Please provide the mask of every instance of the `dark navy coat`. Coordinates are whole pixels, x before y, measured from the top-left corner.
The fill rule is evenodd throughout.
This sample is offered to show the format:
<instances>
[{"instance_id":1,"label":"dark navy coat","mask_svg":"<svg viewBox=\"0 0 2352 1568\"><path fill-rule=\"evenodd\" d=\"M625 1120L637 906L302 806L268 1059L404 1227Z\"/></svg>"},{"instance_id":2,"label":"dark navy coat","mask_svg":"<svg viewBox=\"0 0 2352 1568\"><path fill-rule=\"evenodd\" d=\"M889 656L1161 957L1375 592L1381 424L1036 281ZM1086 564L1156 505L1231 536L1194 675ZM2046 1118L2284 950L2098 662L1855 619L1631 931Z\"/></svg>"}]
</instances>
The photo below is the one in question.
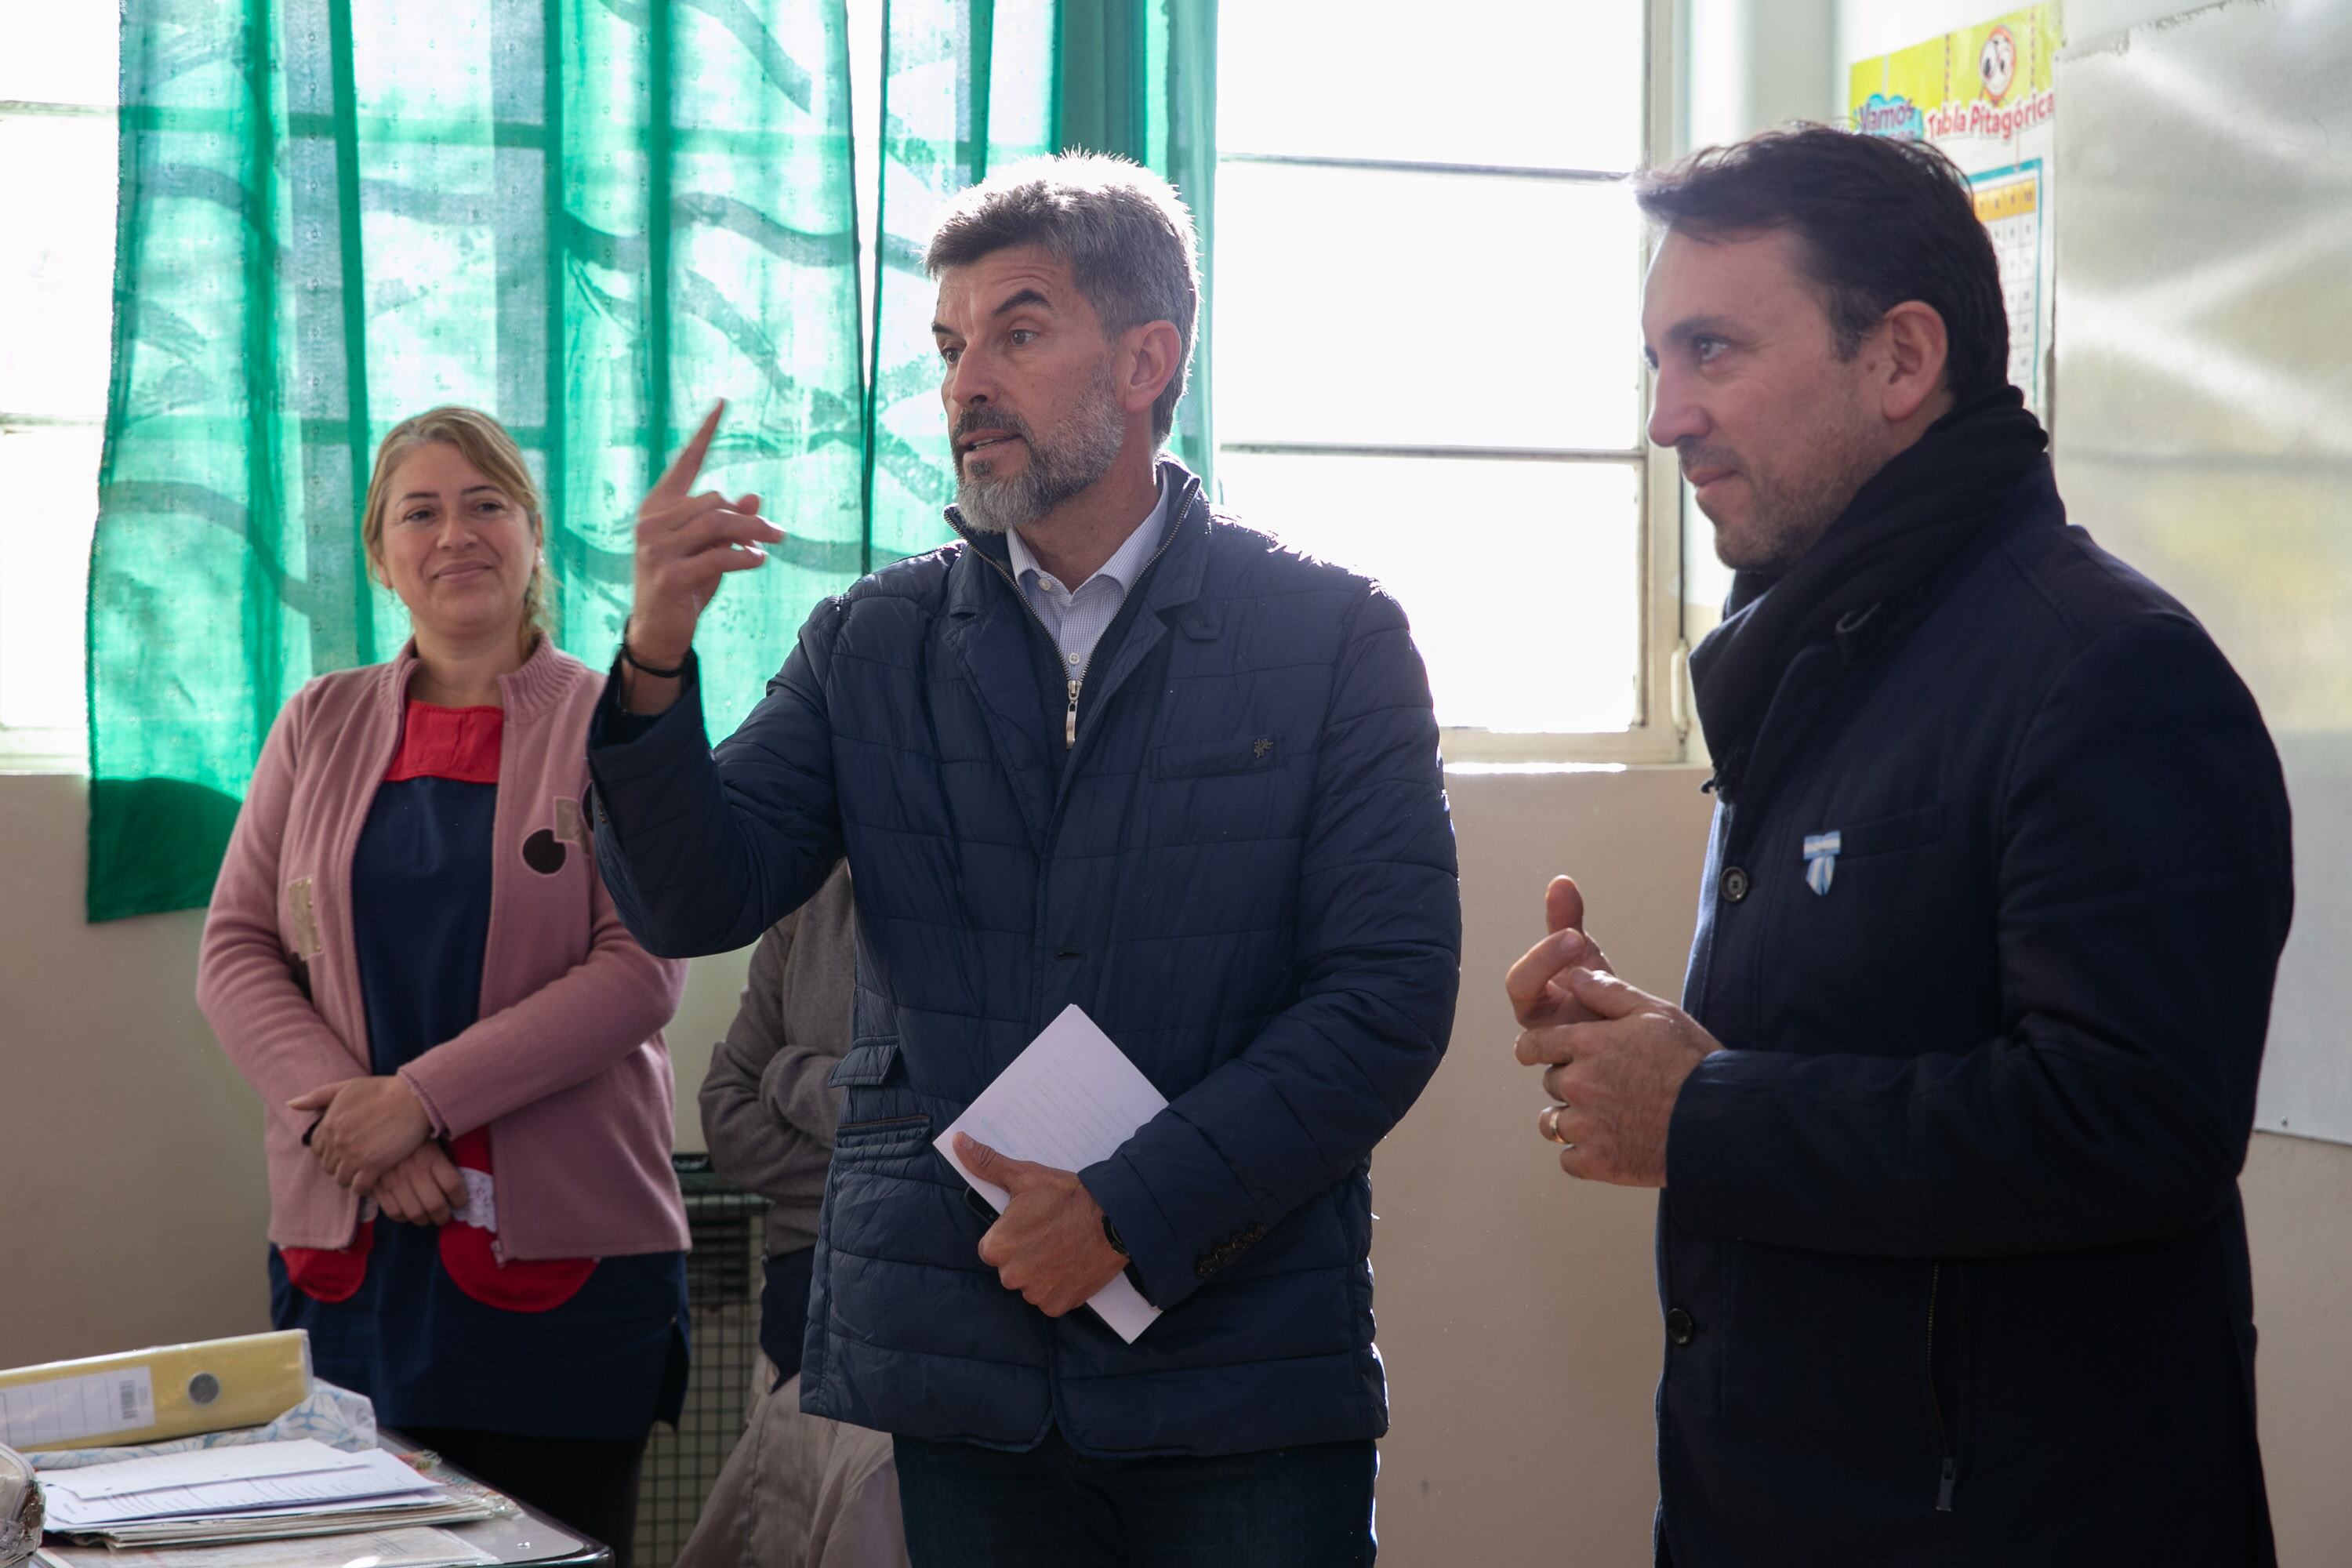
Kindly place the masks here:
<instances>
[{"instance_id":1,"label":"dark navy coat","mask_svg":"<svg viewBox=\"0 0 2352 1568\"><path fill-rule=\"evenodd\" d=\"M967 540L886 568L817 608L762 702L712 757L689 701L635 740L594 748L599 862L626 922L650 952L692 955L741 946L808 896L845 853L858 889L857 1040L835 1078L846 1095L824 1210L803 1379L807 1409L893 1433L1028 1447L1053 1427L1092 1454L1219 1454L1378 1436L1386 1426L1384 1383L1372 1342L1369 1154L1430 1079L1449 1034L1458 983L1460 914L1455 858L1424 671L1396 603L1366 580L1211 514L1191 477L1169 464L1173 526L1092 659L1072 750L1050 643L1007 574L1003 539ZM1079 1004L1172 1103L1108 1160L1081 1173L1129 1248L1141 1289L1166 1314L1129 1347L1087 1311L1051 1321L1003 1287L975 1251L987 1224L931 1140L1069 1004Z\"/></svg>"},{"instance_id":2,"label":"dark navy coat","mask_svg":"<svg viewBox=\"0 0 2352 1568\"><path fill-rule=\"evenodd\" d=\"M2248 1142L2275 965L2291 914L2289 816L2277 761L2254 701L2202 629L2174 600L2068 527L2045 461L1919 603L1890 605L1791 661L1734 804L1717 807L1684 1005L1726 1045L1690 1078L1673 1113L1657 1258L1667 1342L1659 1403L1662 1560L1686 1568L1782 1564L2241 1564L2273 1561L2254 1420L2252 1300L2237 1177Z\"/></svg>"}]
</instances>

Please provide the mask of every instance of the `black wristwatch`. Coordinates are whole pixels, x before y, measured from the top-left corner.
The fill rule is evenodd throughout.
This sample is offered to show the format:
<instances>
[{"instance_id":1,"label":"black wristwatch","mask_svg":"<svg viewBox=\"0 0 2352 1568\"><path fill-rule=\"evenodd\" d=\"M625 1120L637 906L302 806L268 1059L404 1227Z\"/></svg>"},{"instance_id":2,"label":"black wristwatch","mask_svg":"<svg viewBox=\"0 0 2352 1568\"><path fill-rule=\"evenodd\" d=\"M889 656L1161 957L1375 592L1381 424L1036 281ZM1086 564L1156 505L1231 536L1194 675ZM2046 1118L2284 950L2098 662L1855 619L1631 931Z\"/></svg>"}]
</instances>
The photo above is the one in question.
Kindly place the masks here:
<instances>
[{"instance_id":1,"label":"black wristwatch","mask_svg":"<svg viewBox=\"0 0 2352 1568\"><path fill-rule=\"evenodd\" d=\"M1103 1217L1103 1231L1107 1242L1122 1257L1131 1257L1130 1253L1108 1215L1105 1214Z\"/></svg>"}]
</instances>

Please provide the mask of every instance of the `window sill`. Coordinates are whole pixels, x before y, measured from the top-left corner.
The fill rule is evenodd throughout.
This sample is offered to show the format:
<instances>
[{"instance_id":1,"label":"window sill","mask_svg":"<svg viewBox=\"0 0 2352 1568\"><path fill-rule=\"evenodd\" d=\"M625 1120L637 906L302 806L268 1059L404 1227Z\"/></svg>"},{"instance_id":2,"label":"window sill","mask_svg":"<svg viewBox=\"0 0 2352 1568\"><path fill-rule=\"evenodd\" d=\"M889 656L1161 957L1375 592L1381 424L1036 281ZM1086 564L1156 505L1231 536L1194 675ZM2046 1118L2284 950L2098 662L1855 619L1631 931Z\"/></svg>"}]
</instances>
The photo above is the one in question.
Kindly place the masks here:
<instances>
[{"instance_id":1,"label":"window sill","mask_svg":"<svg viewBox=\"0 0 2352 1568\"><path fill-rule=\"evenodd\" d=\"M1448 772L1484 773L1619 770L1631 766L1681 766L1694 760L1683 737L1671 728L1662 726L1624 731L1579 734L1497 731L1479 729L1442 728L1441 749Z\"/></svg>"},{"instance_id":2,"label":"window sill","mask_svg":"<svg viewBox=\"0 0 2352 1568\"><path fill-rule=\"evenodd\" d=\"M0 729L0 774L86 775L88 772L87 737L79 729Z\"/></svg>"}]
</instances>

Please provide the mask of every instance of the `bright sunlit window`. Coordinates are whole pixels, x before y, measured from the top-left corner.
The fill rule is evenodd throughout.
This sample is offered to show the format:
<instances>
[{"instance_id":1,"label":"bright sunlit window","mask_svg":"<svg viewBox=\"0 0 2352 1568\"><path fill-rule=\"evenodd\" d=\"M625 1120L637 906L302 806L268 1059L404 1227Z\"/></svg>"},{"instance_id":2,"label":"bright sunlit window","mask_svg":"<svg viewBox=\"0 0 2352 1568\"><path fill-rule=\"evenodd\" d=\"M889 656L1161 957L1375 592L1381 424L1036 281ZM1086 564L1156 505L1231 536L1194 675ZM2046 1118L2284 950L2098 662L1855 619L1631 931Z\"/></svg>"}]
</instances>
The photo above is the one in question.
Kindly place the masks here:
<instances>
[{"instance_id":1,"label":"bright sunlit window","mask_svg":"<svg viewBox=\"0 0 2352 1568\"><path fill-rule=\"evenodd\" d=\"M116 19L112 5L47 7L38 26L11 27L0 61L0 210L12 216L0 228L0 767L79 767L84 750L84 596L107 394L116 194Z\"/></svg>"},{"instance_id":2,"label":"bright sunlit window","mask_svg":"<svg viewBox=\"0 0 2352 1568\"><path fill-rule=\"evenodd\" d=\"M1454 0L1436 26L1425 8L1369 5L1339 27L1321 0L1253 0L1220 13L1218 173L1213 241L1214 410L1223 498L1243 518L1307 550L1377 576L1403 604L1428 666L1450 758L1645 761L1674 756L1679 742L1665 698L1677 635L1678 494L1643 447L1638 297L1646 239L1624 178L1647 159L1657 133L1651 3L1617 0L1570 6L1537 0Z\"/></svg>"},{"instance_id":3,"label":"bright sunlit window","mask_svg":"<svg viewBox=\"0 0 2352 1568\"><path fill-rule=\"evenodd\" d=\"M1336 27L1328 0L1255 0L1222 8L1218 84L1220 163L1212 248L1218 479L1229 507L1296 544L1379 576L1406 606L1429 667L1451 758L1662 761L1680 749L1670 695L1679 626L1677 487L1643 447L1637 300L1645 239L1622 177L1663 148L1659 58L1670 0L1454 0L1439 27L1420 9L1370 0ZM54 6L0 53L0 204L36 219L0 226L0 767L79 767L83 753L83 606L107 391L117 174L114 7ZM879 0L849 0L861 164L874 159Z\"/></svg>"}]
</instances>

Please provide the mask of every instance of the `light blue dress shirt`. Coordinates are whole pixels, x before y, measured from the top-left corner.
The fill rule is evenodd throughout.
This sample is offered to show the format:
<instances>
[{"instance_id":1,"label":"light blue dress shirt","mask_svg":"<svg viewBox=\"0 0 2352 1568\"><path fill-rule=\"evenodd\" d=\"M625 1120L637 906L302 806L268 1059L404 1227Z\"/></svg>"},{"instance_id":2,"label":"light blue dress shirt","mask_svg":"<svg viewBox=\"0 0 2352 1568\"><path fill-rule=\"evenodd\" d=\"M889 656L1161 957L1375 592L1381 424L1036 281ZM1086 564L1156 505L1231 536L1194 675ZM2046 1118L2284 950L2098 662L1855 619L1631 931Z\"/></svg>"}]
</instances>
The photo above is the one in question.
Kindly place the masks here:
<instances>
[{"instance_id":1,"label":"light blue dress shirt","mask_svg":"<svg viewBox=\"0 0 2352 1568\"><path fill-rule=\"evenodd\" d=\"M1023 594L1055 640L1062 656L1065 679L1075 686L1083 683L1094 647L1119 610L1130 588L1153 556L1164 532L1169 501L1168 486L1163 477L1154 508L1098 571L1073 590L1039 565L1016 528L1007 531L1011 566Z\"/></svg>"}]
</instances>

